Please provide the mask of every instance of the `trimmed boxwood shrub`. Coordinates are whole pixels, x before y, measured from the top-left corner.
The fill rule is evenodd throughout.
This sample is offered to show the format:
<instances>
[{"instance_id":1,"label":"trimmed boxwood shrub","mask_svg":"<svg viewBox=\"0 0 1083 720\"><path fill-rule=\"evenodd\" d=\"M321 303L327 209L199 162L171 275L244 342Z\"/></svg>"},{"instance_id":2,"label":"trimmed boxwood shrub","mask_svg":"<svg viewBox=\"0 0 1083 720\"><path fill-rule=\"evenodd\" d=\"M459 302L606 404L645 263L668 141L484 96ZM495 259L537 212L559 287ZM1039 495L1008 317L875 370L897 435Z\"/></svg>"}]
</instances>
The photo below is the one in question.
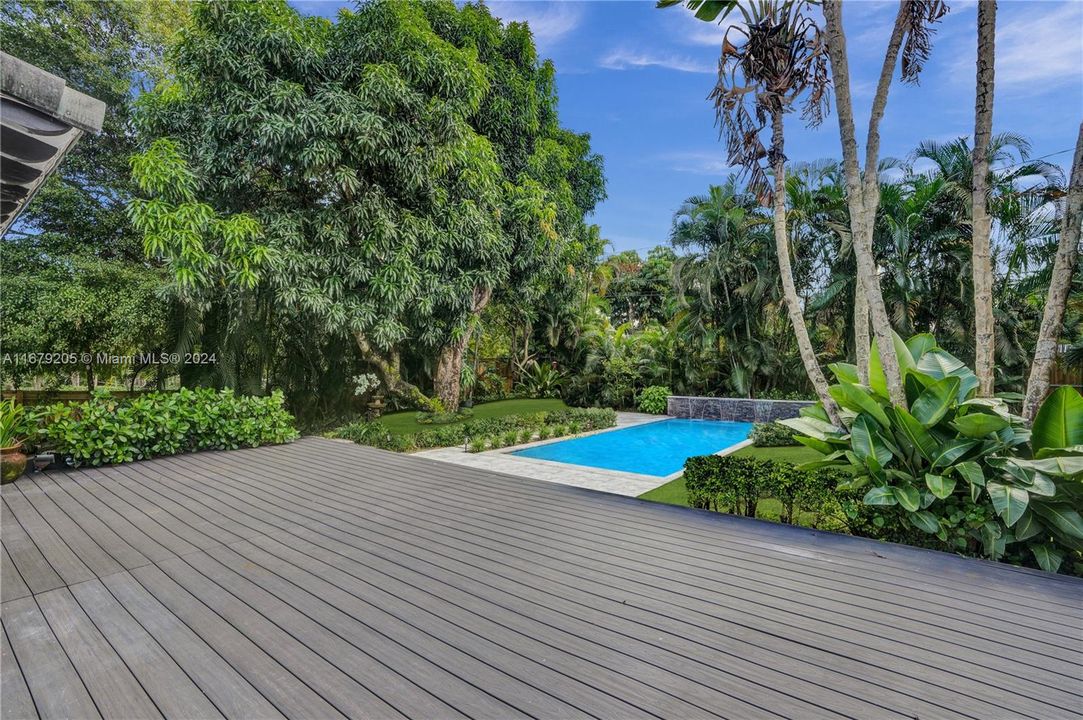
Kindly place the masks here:
<instances>
[{"instance_id":1,"label":"trimmed boxwood shrub","mask_svg":"<svg viewBox=\"0 0 1083 720\"><path fill-rule=\"evenodd\" d=\"M760 447L794 446L799 444L795 438L795 431L788 427L775 422L755 423L749 437L755 446Z\"/></svg>"},{"instance_id":2,"label":"trimmed boxwood shrub","mask_svg":"<svg viewBox=\"0 0 1083 720\"><path fill-rule=\"evenodd\" d=\"M568 435L567 428L574 423L580 428L576 432L609 428L616 424L616 412L610 409L588 408L571 408L527 414L475 419L464 423L436 426L409 435L393 435L379 422L360 422L348 424L330 433L331 437L347 439L360 444L401 452L430 448L469 445L472 439L480 437L500 440L494 447L525 442L544 427L548 427L550 436ZM564 432L557 432L557 428L565 428Z\"/></svg>"},{"instance_id":3,"label":"trimmed boxwood shrub","mask_svg":"<svg viewBox=\"0 0 1083 720\"><path fill-rule=\"evenodd\" d=\"M269 396L240 396L229 390L183 388L175 392L150 393L130 398L119 399L101 391L85 402L51 405L34 413L37 425L32 444L40 450L53 450L74 466L111 464L206 449L231 449L289 442L298 437L293 418L284 408L283 394L277 391Z\"/></svg>"},{"instance_id":4,"label":"trimmed boxwood shrub","mask_svg":"<svg viewBox=\"0 0 1083 720\"><path fill-rule=\"evenodd\" d=\"M782 506L780 521L793 524L799 510L820 517L840 513L835 491L838 483L848 476L835 469L807 471L790 464L748 457L709 455L689 458L686 463L684 477L690 505L697 508L731 512L751 517L755 516L758 502L764 498L775 498Z\"/></svg>"}]
</instances>

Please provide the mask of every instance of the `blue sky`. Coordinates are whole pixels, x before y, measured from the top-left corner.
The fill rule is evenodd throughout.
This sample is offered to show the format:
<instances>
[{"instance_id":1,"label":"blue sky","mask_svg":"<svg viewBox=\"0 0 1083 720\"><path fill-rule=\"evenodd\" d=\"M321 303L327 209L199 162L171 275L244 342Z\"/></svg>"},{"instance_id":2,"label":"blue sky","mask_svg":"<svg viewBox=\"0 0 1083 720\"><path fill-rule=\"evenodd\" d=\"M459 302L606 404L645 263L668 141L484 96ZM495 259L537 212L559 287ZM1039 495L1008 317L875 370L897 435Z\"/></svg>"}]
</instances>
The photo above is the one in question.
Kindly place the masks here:
<instances>
[{"instance_id":1,"label":"blue sky","mask_svg":"<svg viewBox=\"0 0 1083 720\"><path fill-rule=\"evenodd\" d=\"M487 3L495 15L507 20L526 20L532 27L540 53L556 63L561 123L572 130L591 132L593 147L605 157L609 196L593 217L615 250L645 250L666 240L673 212L689 195L701 193L729 172L707 96L712 87L723 28L696 20L683 8L655 10L653 0L516 1L494 0ZM1032 139L1035 157L1065 151L1048 159L1067 168L1083 111L1083 3L1079 1L1003 0L999 4L994 131L1017 131ZM923 139L947 140L973 132L976 1L948 0L952 10L940 24L932 55L917 88L894 83L882 129L882 155L902 157ZM863 129L897 3L851 0L844 7L859 137L864 138ZM837 122L833 114L818 130L808 130L795 115L788 117L787 156L794 161L840 156ZM316 0L291 0L303 12L333 17L338 7L352 3Z\"/></svg>"}]
</instances>

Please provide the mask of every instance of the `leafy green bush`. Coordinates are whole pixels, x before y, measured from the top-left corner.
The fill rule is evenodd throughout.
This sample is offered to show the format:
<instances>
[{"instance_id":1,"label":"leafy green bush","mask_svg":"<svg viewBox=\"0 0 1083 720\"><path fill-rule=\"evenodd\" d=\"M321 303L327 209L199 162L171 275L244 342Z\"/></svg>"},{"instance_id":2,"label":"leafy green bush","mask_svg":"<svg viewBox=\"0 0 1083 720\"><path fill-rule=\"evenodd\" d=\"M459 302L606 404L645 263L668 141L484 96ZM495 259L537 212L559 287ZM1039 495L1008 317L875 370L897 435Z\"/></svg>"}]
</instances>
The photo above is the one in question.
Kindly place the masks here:
<instances>
[{"instance_id":1,"label":"leafy green bush","mask_svg":"<svg viewBox=\"0 0 1083 720\"><path fill-rule=\"evenodd\" d=\"M117 399L103 391L85 402L53 405L36 412L37 428L33 442L41 448L56 451L74 466L116 463L206 449L231 449L289 442L298 436L292 417L284 408L282 394L278 391L269 396L237 396L230 390L183 389L168 393L150 393L133 398Z\"/></svg>"},{"instance_id":2,"label":"leafy green bush","mask_svg":"<svg viewBox=\"0 0 1083 720\"><path fill-rule=\"evenodd\" d=\"M476 453L484 451L487 445L485 437L474 437L469 443L468 448L468 452Z\"/></svg>"},{"instance_id":3,"label":"leafy green bush","mask_svg":"<svg viewBox=\"0 0 1083 720\"><path fill-rule=\"evenodd\" d=\"M802 417L781 421L800 433L798 441L824 454L823 459L802 467L848 467L854 475L846 487L863 492L863 504L895 511L902 526L935 536L943 549L1040 566L1055 572L1069 559L1067 570L1078 573L1083 565L1083 446L1083 398L1073 388L1061 387L1045 401L1030 429L1021 417L1013 415L1004 399L975 397L978 379L962 362L937 346L933 336L922 333L905 342L896 336L893 349L903 370L908 409L890 403L877 347L870 352L869 387L860 384L855 366L835 363L831 368L839 382L829 392L841 409L843 427L832 426L821 404L802 410Z\"/></svg>"},{"instance_id":4,"label":"leafy green bush","mask_svg":"<svg viewBox=\"0 0 1083 720\"><path fill-rule=\"evenodd\" d=\"M793 429L775 422L755 423L749 437L756 447L771 447L790 446L798 444Z\"/></svg>"},{"instance_id":5,"label":"leafy green bush","mask_svg":"<svg viewBox=\"0 0 1083 720\"><path fill-rule=\"evenodd\" d=\"M849 478L845 473L835 469L802 470L790 464L749 457L709 455L689 458L685 466L684 478L690 505L697 508L724 511L754 517L759 500L770 497L778 500L782 507L780 522L794 524L798 511L813 514L817 519L842 513L834 491L840 481Z\"/></svg>"},{"instance_id":6,"label":"leafy green bush","mask_svg":"<svg viewBox=\"0 0 1083 720\"><path fill-rule=\"evenodd\" d=\"M654 414L665 414L667 410L667 399L672 393L668 387L662 386L649 386L640 393L638 399L638 409L643 412Z\"/></svg>"},{"instance_id":7,"label":"leafy green bush","mask_svg":"<svg viewBox=\"0 0 1083 720\"><path fill-rule=\"evenodd\" d=\"M517 391L531 398L540 398L559 397L564 384L567 378L567 374L549 365L532 361L526 366L521 368L521 378L516 387Z\"/></svg>"}]
</instances>

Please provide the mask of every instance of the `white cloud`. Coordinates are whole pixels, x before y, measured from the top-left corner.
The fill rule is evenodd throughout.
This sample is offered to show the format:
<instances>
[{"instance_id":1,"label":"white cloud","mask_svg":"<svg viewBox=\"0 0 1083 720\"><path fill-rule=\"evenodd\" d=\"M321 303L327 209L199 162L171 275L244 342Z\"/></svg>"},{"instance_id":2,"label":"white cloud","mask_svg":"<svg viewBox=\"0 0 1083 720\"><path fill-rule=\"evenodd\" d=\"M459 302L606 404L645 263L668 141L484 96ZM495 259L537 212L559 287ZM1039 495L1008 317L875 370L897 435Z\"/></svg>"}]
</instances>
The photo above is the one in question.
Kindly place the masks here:
<instances>
[{"instance_id":1,"label":"white cloud","mask_svg":"<svg viewBox=\"0 0 1083 720\"><path fill-rule=\"evenodd\" d=\"M726 175L737 170L727 160L724 147L720 142L717 150L711 151L691 151L666 153L658 157L660 162L667 164L672 171L692 174L717 176Z\"/></svg>"},{"instance_id":2,"label":"white cloud","mask_svg":"<svg viewBox=\"0 0 1083 720\"><path fill-rule=\"evenodd\" d=\"M1073 85L1078 89L1083 83L1083 3L1073 2L1060 3L1035 2L1002 4L997 19L995 87L1017 94L1030 94L1043 92L1055 87ZM973 86L976 52L975 18L970 14L960 26L957 22L945 36L951 38L951 48L958 52L951 66L953 79L958 83Z\"/></svg>"},{"instance_id":3,"label":"white cloud","mask_svg":"<svg viewBox=\"0 0 1083 720\"><path fill-rule=\"evenodd\" d=\"M552 46L579 27L583 19L584 11L583 4L574 2L520 2L509 0L492 0L485 3L493 15L507 22L515 21L528 23L537 44L543 50Z\"/></svg>"},{"instance_id":4,"label":"white cloud","mask_svg":"<svg viewBox=\"0 0 1083 720\"><path fill-rule=\"evenodd\" d=\"M1053 85L1072 83L1078 87L1083 81L1083 4L1070 2L1043 13L1041 10L1050 6L1043 3L1028 4L1025 11L1008 20L999 18L996 45L996 84L1008 86L1041 85L1043 89Z\"/></svg>"},{"instance_id":5,"label":"white cloud","mask_svg":"<svg viewBox=\"0 0 1083 720\"><path fill-rule=\"evenodd\" d=\"M611 51L599 61L600 66L607 69L618 70L638 69L648 67L660 67L682 72L714 74L718 71L713 63L688 57L667 53L653 53L641 51L635 51L617 48Z\"/></svg>"}]
</instances>

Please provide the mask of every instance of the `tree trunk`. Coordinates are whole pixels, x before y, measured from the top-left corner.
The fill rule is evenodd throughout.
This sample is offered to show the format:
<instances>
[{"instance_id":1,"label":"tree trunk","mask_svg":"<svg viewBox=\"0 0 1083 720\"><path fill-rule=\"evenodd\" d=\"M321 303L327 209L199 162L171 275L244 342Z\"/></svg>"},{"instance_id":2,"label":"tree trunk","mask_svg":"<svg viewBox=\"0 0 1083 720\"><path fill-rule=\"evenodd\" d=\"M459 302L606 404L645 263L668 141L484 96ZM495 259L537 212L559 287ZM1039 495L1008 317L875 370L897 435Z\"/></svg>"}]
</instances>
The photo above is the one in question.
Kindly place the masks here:
<instances>
[{"instance_id":1,"label":"tree trunk","mask_svg":"<svg viewBox=\"0 0 1083 720\"><path fill-rule=\"evenodd\" d=\"M855 280L854 309L854 334L856 363L860 383L867 386L869 382L869 362L870 340L869 313L868 304L864 289L860 281Z\"/></svg>"},{"instance_id":2,"label":"tree trunk","mask_svg":"<svg viewBox=\"0 0 1083 720\"><path fill-rule=\"evenodd\" d=\"M1032 421L1047 392L1051 366L1054 359L1072 278L1079 255L1079 245L1083 220L1083 123L1081 123L1077 140L1062 220L1059 243L1044 311L1031 367L1023 409L1023 416Z\"/></svg>"},{"instance_id":3,"label":"tree trunk","mask_svg":"<svg viewBox=\"0 0 1083 720\"><path fill-rule=\"evenodd\" d=\"M471 320L461 336L444 345L439 351L434 379L435 392L446 412L458 411L461 400L461 378L465 352L470 340L474 325L492 297L492 289L474 288L471 304Z\"/></svg>"},{"instance_id":4,"label":"tree trunk","mask_svg":"<svg viewBox=\"0 0 1083 720\"><path fill-rule=\"evenodd\" d=\"M975 370L979 381L978 396L992 397L994 390L994 375L995 355L993 301L992 296L993 274L990 245L991 219L988 210L989 182L989 147L992 133L994 82L996 0L986 0L978 3L978 40L974 145L972 159L972 273L974 293L975 333Z\"/></svg>"},{"instance_id":5,"label":"tree trunk","mask_svg":"<svg viewBox=\"0 0 1083 720\"><path fill-rule=\"evenodd\" d=\"M469 334L464 332L464 336L447 344L442 347L438 356L434 380L434 393L438 397L446 412L457 412L461 401L461 380L465 351L469 341Z\"/></svg>"},{"instance_id":6,"label":"tree trunk","mask_svg":"<svg viewBox=\"0 0 1083 720\"><path fill-rule=\"evenodd\" d=\"M785 167L783 114L779 111L772 114L772 146L771 151L774 179L773 206L773 223L776 252L788 316L797 340L800 355L807 374L832 423L841 427L838 408L828 392L828 384L820 367L807 330L801 305L793 278L790 256L785 199Z\"/></svg>"},{"instance_id":7,"label":"tree trunk","mask_svg":"<svg viewBox=\"0 0 1083 720\"><path fill-rule=\"evenodd\" d=\"M864 179L859 164L853 114L845 35L843 30L841 0L824 0L825 28L840 131L848 203L858 279L864 289L891 401L902 408L907 406L898 359L895 354L891 325L882 294L873 249L873 234L879 201L878 154L880 141L878 127L884 113L893 73L897 60L907 19L905 2L901 3L886 53L871 111L867 141Z\"/></svg>"},{"instance_id":8,"label":"tree trunk","mask_svg":"<svg viewBox=\"0 0 1083 720\"><path fill-rule=\"evenodd\" d=\"M377 352L361 332L355 332L354 337L363 359L372 365L389 393L401 397L419 408L429 411L435 411L437 407L433 400L424 394L419 388L403 379L400 372L399 357L397 351L393 351L388 358Z\"/></svg>"}]
</instances>

